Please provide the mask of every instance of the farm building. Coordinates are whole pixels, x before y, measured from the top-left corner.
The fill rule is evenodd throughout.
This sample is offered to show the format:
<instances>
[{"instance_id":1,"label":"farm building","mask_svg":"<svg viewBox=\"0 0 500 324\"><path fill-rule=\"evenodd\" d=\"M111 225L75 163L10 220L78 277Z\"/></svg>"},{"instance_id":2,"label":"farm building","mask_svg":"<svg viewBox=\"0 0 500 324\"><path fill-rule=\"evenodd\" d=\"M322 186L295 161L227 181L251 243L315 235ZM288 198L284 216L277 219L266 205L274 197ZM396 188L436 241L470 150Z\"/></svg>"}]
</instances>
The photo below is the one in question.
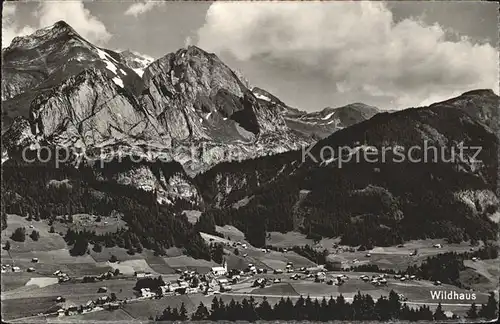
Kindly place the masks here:
<instances>
[{"instance_id":1,"label":"farm building","mask_svg":"<svg viewBox=\"0 0 500 324\"><path fill-rule=\"evenodd\" d=\"M119 303L110 303L108 306L108 310L114 310L119 309L120 305Z\"/></svg>"},{"instance_id":2,"label":"farm building","mask_svg":"<svg viewBox=\"0 0 500 324\"><path fill-rule=\"evenodd\" d=\"M146 298L150 298L155 296L157 295L148 288L142 288L141 291L141 296Z\"/></svg>"},{"instance_id":3,"label":"farm building","mask_svg":"<svg viewBox=\"0 0 500 324\"><path fill-rule=\"evenodd\" d=\"M86 309L92 309L95 305L94 301L90 300L84 305L85 310Z\"/></svg>"},{"instance_id":4,"label":"farm building","mask_svg":"<svg viewBox=\"0 0 500 324\"><path fill-rule=\"evenodd\" d=\"M104 304L109 301L109 296L102 296L98 298L96 302L98 304Z\"/></svg>"}]
</instances>

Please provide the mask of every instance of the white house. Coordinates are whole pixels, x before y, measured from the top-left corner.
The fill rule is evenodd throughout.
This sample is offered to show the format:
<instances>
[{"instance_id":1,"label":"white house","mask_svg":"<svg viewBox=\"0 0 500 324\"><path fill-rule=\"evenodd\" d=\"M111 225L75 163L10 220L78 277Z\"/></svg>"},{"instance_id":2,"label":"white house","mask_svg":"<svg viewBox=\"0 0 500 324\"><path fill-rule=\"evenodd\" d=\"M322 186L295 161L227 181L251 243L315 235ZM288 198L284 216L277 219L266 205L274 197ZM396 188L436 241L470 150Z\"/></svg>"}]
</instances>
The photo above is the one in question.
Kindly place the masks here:
<instances>
[{"instance_id":1,"label":"white house","mask_svg":"<svg viewBox=\"0 0 500 324\"><path fill-rule=\"evenodd\" d=\"M211 268L211 272L216 276L221 276L226 275L228 271L227 267L227 263L224 259L223 264L223 266L221 267L213 267Z\"/></svg>"},{"instance_id":2,"label":"white house","mask_svg":"<svg viewBox=\"0 0 500 324\"><path fill-rule=\"evenodd\" d=\"M155 296L156 294L153 292L148 288L142 288L141 291L141 296L145 298L151 298Z\"/></svg>"}]
</instances>

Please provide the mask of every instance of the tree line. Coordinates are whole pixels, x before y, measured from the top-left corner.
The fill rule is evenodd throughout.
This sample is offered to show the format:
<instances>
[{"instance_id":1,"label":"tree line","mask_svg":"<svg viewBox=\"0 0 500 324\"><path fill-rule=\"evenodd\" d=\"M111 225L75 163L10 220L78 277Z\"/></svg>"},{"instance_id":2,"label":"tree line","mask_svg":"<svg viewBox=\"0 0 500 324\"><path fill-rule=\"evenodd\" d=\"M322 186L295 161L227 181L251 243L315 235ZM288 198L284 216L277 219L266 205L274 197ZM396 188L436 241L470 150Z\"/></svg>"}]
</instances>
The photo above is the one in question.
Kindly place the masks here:
<instances>
[{"instance_id":1,"label":"tree line","mask_svg":"<svg viewBox=\"0 0 500 324\"><path fill-rule=\"evenodd\" d=\"M274 320L291 321L331 321L336 320L347 321L376 320L380 321L401 320L413 321L428 320L443 320L448 319L440 303L433 313L426 304L417 308L411 308L401 301L397 293L391 290L388 297L382 296L375 301L369 294L362 294L358 292L349 304L341 294L336 298L331 297L327 300L324 296L321 300L301 296L295 303L289 298L282 298L272 306L265 297L261 303L257 303L253 297L239 301L232 300L226 304L221 298L214 297L209 310L202 302L191 316L190 320L231 321L252 321L263 320L270 321ZM474 303L467 315L468 318L474 318L495 319L498 313L495 297L491 293L487 304L481 306L479 311ZM188 320L185 304L181 304L180 309L168 307L162 313L150 318L156 321L165 321Z\"/></svg>"}]
</instances>

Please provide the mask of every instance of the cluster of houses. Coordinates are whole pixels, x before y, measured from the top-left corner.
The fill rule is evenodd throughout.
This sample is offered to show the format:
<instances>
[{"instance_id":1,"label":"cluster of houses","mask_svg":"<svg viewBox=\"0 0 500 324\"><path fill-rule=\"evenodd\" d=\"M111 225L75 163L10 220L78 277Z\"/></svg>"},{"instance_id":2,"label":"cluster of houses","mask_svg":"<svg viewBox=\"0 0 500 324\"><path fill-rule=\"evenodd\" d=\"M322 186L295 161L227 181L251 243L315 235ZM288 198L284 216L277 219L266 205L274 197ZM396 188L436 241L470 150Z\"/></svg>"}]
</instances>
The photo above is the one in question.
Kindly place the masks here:
<instances>
[{"instance_id":1,"label":"cluster of houses","mask_svg":"<svg viewBox=\"0 0 500 324\"><path fill-rule=\"evenodd\" d=\"M11 265L7 264L9 265L2 265L1 268L1 273L14 272L21 272L21 268L17 266Z\"/></svg>"},{"instance_id":2,"label":"cluster of houses","mask_svg":"<svg viewBox=\"0 0 500 324\"><path fill-rule=\"evenodd\" d=\"M19 266L18 266L7 264L5 265L1 265L1 273L14 272L18 273L23 271L22 270ZM34 272L35 270L35 268L33 267L29 267L25 270L28 272ZM33 263L37 263L39 262L38 258L34 257L31 261Z\"/></svg>"},{"instance_id":3,"label":"cluster of houses","mask_svg":"<svg viewBox=\"0 0 500 324\"><path fill-rule=\"evenodd\" d=\"M53 275L58 277L59 282L66 282L70 280L71 279L68 274L67 274L60 270L56 270L53 274Z\"/></svg>"},{"instance_id":4,"label":"cluster of houses","mask_svg":"<svg viewBox=\"0 0 500 324\"><path fill-rule=\"evenodd\" d=\"M274 282L274 284L281 283L281 279L279 278L273 278L275 279L267 278L257 278L253 283L252 287L258 287L263 288L269 286L271 286Z\"/></svg>"},{"instance_id":5,"label":"cluster of houses","mask_svg":"<svg viewBox=\"0 0 500 324\"><path fill-rule=\"evenodd\" d=\"M99 274L101 275L95 276L87 276L83 277L83 282L94 282L99 281L108 280L115 276L119 275L120 273L120 272L116 270L113 272L114 271L109 271Z\"/></svg>"},{"instance_id":6,"label":"cluster of houses","mask_svg":"<svg viewBox=\"0 0 500 324\"><path fill-rule=\"evenodd\" d=\"M347 275L343 274L339 274L334 278L327 281L328 286L329 285L333 285L340 286L344 284L349 278Z\"/></svg>"},{"instance_id":7,"label":"cluster of houses","mask_svg":"<svg viewBox=\"0 0 500 324\"><path fill-rule=\"evenodd\" d=\"M82 305L78 306L72 304L66 305L58 305L55 313L60 317L65 316L69 316L103 310L106 309L111 310L115 310L119 308L123 302L114 300L109 296L101 296L94 300L90 300L86 303ZM64 303L65 301L64 297L60 296L54 300L58 303Z\"/></svg>"},{"instance_id":8,"label":"cluster of houses","mask_svg":"<svg viewBox=\"0 0 500 324\"><path fill-rule=\"evenodd\" d=\"M156 290L145 288L140 289L140 298L148 299L149 298L156 298L161 295L166 296L171 295L203 293L209 295L221 292L229 291L232 289L231 285L237 283L240 279L243 272L236 270L228 271L227 264L224 260L223 266L213 267L209 273L201 275L197 271L187 270L183 271L179 269L175 271L180 275L178 279L174 281L167 282ZM152 275L148 273L136 273L136 278L143 278L152 277Z\"/></svg>"},{"instance_id":9,"label":"cluster of houses","mask_svg":"<svg viewBox=\"0 0 500 324\"><path fill-rule=\"evenodd\" d=\"M411 275L405 274L407 275L394 275L394 279L402 281L402 282L410 280L417 280L417 277L415 275Z\"/></svg>"},{"instance_id":10,"label":"cluster of houses","mask_svg":"<svg viewBox=\"0 0 500 324\"><path fill-rule=\"evenodd\" d=\"M365 282L369 282L373 285L376 286L380 286L387 285L387 283L386 274L382 274L378 275L372 275L371 278L369 276L365 275L360 276L360 279L364 281Z\"/></svg>"}]
</instances>

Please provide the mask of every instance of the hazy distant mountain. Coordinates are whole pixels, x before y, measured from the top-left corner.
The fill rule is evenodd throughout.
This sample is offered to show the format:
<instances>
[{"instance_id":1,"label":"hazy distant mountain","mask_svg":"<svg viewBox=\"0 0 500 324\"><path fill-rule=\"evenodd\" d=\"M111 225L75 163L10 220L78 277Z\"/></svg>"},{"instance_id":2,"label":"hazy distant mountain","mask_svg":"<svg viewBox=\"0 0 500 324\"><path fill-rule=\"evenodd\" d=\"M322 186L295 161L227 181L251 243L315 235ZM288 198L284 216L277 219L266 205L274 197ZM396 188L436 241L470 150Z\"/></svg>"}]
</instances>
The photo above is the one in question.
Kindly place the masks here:
<instances>
[{"instance_id":1,"label":"hazy distant mountain","mask_svg":"<svg viewBox=\"0 0 500 324\"><path fill-rule=\"evenodd\" d=\"M378 108L360 103L354 103L342 107L334 108L327 107L320 111L308 113L295 108L289 107L278 98L267 91L258 87L254 87L252 91L259 101L277 104L282 108L282 112L287 126L302 136L310 137L316 140L326 137L336 131L368 119L380 112Z\"/></svg>"},{"instance_id":2,"label":"hazy distant mountain","mask_svg":"<svg viewBox=\"0 0 500 324\"><path fill-rule=\"evenodd\" d=\"M144 71L154 60L153 58L146 56L140 54L129 50L126 50L119 53L124 63L125 64L140 76L142 77Z\"/></svg>"}]
</instances>

